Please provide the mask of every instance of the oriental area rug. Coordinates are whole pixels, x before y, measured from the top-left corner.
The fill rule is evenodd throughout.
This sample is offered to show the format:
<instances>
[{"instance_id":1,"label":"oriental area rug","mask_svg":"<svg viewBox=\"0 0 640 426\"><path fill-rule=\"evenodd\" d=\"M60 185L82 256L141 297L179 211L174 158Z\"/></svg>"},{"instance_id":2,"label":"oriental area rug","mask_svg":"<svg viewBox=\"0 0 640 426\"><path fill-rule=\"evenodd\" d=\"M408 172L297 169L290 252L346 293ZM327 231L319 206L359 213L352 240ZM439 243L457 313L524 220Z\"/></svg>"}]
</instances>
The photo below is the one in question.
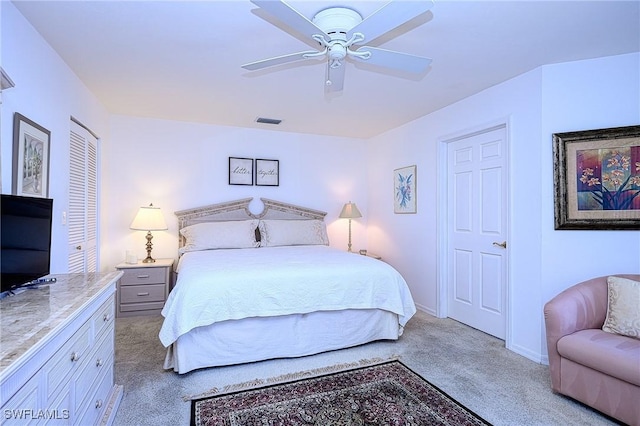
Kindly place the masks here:
<instances>
[{"instance_id":1,"label":"oriental area rug","mask_svg":"<svg viewBox=\"0 0 640 426\"><path fill-rule=\"evenodd\" d=\"M291 426L314 425L330 426L365 425L447 425L451 426L472 425L490 425L488 423L415 373L399 361L395 360L379 364L236 392L194 399L191 403L191 425L197 426L212 425L231 426L268 425Z\"/></svg>"}]
</instances>

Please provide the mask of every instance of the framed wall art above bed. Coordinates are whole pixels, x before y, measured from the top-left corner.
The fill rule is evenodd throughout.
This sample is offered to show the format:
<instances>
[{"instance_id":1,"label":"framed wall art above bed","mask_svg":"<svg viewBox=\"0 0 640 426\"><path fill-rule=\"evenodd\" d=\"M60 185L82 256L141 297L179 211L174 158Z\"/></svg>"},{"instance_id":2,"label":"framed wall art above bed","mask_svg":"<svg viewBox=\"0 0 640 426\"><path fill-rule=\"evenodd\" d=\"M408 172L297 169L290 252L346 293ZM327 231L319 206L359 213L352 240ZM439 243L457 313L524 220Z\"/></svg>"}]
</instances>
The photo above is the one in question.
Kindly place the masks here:
<instances>
[{"instance_id":1,"label":"framed wall art above bed","mask_svg":"<svg viewBox=\"0 0 640 426\"><path fill-rule=\"evenodd\" d=\"M261 186L279 186L279 160L259 159L255 159L255 166L256 174L255 181L256 185Z\"/></svg>"},{"instance_id":2,"label":"framed wall art above bed","mask_svg":"<svg viewBox=\"0 0 640 426\"><path fill-rule=\"evenodd\" d=\"M229 157L229 185L253 185L253 174L254 170L253 165L253 159L249 158Z\"/></svg>"}]
</instances>

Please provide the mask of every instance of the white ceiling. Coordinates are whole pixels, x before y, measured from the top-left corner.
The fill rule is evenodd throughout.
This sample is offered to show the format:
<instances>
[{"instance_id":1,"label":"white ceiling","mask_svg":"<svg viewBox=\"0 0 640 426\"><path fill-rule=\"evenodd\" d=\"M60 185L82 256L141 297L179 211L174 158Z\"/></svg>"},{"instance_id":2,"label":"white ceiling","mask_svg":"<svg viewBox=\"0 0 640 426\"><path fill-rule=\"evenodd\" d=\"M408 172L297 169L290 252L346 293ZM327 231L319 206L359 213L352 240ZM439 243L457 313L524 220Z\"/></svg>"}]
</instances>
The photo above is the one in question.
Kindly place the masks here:
<instances>
[{"instance_id":1,"label":"white ceiling","mask_svg":"<svg viewBox=\"0 0 640 426\"><path fill-rule=\"evenodd\" d=\"M240 67L244 63L310 49L309 45L283 30L286 26L270 18L248 0L218 1L49 1L13 2L111 113L175 120L318 134L368 138L391 129L542 65L640 51L640 1L437 1L431 10L369 44L387 49L433 58L432 66L424 75L410 79L361 64L347 63L344 92L328 99L324 93L325 63L309 60L249 73ZM317 11L330 6L344 6L356 9L365 17L386 2L380 1L331 0L327 1L289 1L291 5L310 19ZM283 119L280 126L254 123L257 117Z\"/></svg>"}]
</instances>

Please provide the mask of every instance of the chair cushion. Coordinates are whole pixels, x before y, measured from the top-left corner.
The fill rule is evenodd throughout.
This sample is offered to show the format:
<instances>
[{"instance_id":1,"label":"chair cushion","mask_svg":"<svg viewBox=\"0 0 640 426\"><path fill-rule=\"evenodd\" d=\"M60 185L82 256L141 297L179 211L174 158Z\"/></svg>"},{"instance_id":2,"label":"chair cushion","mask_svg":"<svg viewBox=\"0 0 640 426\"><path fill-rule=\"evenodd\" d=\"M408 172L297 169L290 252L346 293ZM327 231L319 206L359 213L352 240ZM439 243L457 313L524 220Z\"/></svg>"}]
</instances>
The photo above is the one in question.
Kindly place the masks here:
<instances>
[{"instance_id":1,"label":"chair cushion","mask_svg":"<svg viewBox=\"0 0 640 426\"><path fill-rule=\"evenodd\" d=\"M602 329L607 332L619 334L635 338L640 340L640 282L620 277L611 276L607 278L608 288L608 305L606 318Z\"/></svg>"},{"instance_id":2,"label":"chair cushion","mask_svg":"<svg viewBox=\"0 0 640 426\"><path fill-rule=\"evenodd\" d=\"M640 340L605 332L599 329L587 329L565 336L558 340L557 347L559 355L577 363L638 386L640 386Z\"/></svg>"}]
</instances>

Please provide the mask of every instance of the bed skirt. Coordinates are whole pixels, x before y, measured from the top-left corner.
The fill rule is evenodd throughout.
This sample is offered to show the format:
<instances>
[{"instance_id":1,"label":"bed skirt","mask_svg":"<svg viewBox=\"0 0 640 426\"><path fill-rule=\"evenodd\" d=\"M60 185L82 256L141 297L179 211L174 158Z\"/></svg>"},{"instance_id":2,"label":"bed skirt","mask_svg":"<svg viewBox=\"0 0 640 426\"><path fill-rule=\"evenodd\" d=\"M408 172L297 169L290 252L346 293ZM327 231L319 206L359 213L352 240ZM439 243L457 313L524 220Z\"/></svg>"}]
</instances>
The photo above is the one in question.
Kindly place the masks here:
<instances>
[{"instance_id":1,"label":"bed skirt","mask_svg":"<svg viewBox=\"0 0 640 426\"><path fill-rule=\"evenodd\" d=\"M220 322L204 327L199 327L179 337L177 341L168 347L164 365L164 369L172 369L180 374L201 368L239 364L277 358L299 357L337 349L350 347L378 340L395 340L403 333L398 321L398 315L388 311L372 309L352 309L340 311L327 311L263 318L258 317Z\"/></svg>"}]
</instances>

